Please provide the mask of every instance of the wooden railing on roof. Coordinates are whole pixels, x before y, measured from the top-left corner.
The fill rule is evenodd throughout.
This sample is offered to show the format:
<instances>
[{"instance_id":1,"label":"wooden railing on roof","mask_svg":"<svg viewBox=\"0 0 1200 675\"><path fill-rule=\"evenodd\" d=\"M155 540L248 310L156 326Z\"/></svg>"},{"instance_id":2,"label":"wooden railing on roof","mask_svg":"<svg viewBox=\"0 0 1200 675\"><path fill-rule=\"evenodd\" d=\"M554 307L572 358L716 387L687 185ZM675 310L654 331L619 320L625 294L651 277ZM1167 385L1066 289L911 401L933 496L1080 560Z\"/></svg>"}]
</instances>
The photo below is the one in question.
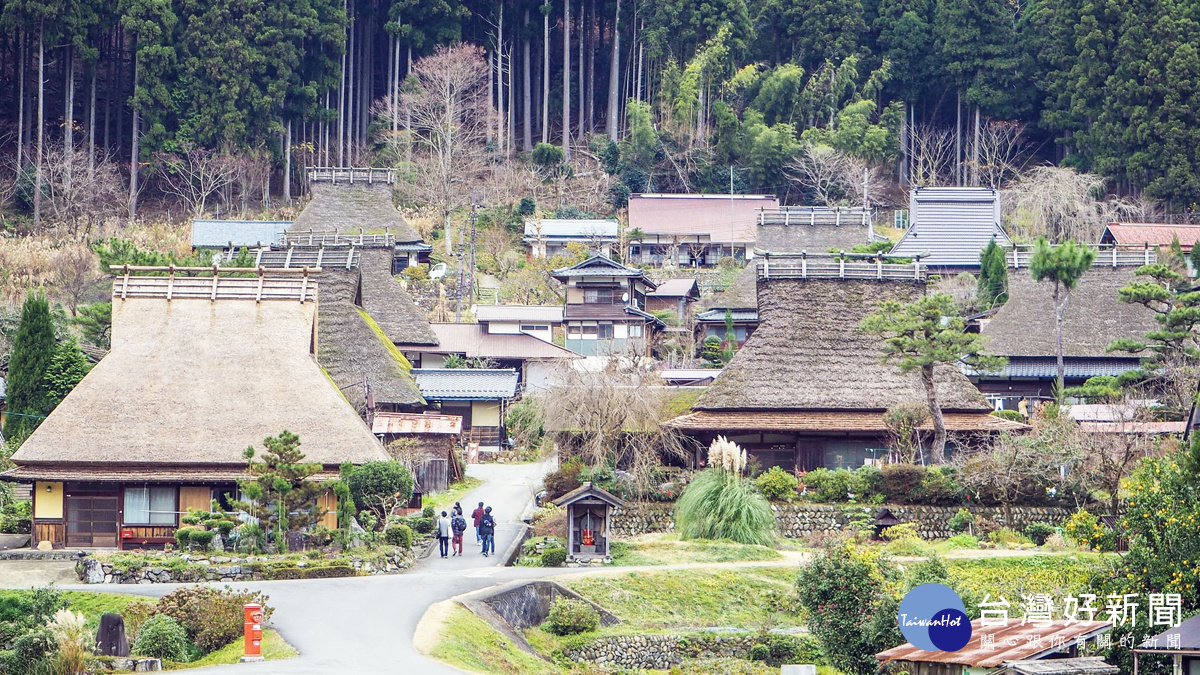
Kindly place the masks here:
<instances>
[{"instance_id":1,"label":"wooden railing on roof","mask_svg":"<svg viewBox=\"0 0 1200 675\"><path fill-rule=\"evenodd\" d=\"M131 298L160 298L168 300L186 299L275 301L282 300L305 302L316 301L317 285L314 276L322 271L319 267L305 267L297 269L237 268L203 267L151 266L120 265L110 267L116 276L113 286L113 298L123 300Z\"/></svg>"},{"instance_id":2,"label":"wooden railing on roof","mask_svg":"<svg viewBox=\"0 0 1200 675\"><path fill-rule=\"evenodd\" d=\"M1140 266L1152 264L1157 262L1157 248L1152 246L1138 247L1102 247L1098 245L1089 245L1097 253L1092 267L1104 266L1113 267ZM1029 262L1033 254L1033 246L1016 246L1008 252L1007 261L1009 267L1015 269L1029 266Z\"/></svg>"},{"instance_id":3,"label":"wooden railing on roof","mask_svg":"<svg viewBox=\"0 0 1200 675\"><path fill-rule=\"evenodd\" d=\"M344 245L371 246L394 246L396 240L394 234L389 231L382 234L368 234L361 232L357 234L328 231L323 232L310 230L306 233L297 232L284 235L281 243L285 246L329 246Z\"/></svg>"},{"instance_id":4,"label":"wooden railing on roof","mask_svg":"<svg viewBox=\"0 0 1200 675\"><path fill-rule=\"evenodd\" d=\"M766 253L761 256L758 269L758 278L763 280L778 279L834 279L924 281L927 275L927 266L921 263L919 258L912 259L878 254L828 253L810 253L803 251L799 253Z\"/></svg>"},{"instance_id":5,"label":"wooden railing on roof","mask_svg":"<svg viewBox=\"0 0 1200 675\"><path fill-rule=\"evenodd\" d=\"M758 225L832 225L836 226L865 225L870 224L870 212L862 207L823 207L801 206L784 206L777 209L761 209L759 215Z\"/></svg>"},{"instance_id":6,"label":"wooden railing on roof","mask_svg":"<svg viewBox=\"0 0 1200 675\"><path fill-rule=\"evenodd\" d=\"M356 182L372 184L377 182L389 184L395 183L395 170L388 168L379 168L365 167L361 168L347 167L310 167L305 171L310 182L329 182L335 184L342 183L355 184Z\"/></svg>"}]
</instances>

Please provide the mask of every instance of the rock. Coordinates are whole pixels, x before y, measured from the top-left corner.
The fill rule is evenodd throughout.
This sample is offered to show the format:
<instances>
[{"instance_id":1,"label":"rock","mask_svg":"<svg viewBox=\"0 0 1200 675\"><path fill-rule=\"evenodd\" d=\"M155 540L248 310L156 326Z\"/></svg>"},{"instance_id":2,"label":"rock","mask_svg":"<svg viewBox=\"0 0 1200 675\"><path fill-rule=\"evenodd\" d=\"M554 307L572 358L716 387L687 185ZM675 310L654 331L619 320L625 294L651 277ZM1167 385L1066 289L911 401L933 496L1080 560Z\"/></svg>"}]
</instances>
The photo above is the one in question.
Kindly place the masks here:
<instances>
[{"instance_id":1,"label":"rock","mask_svg":"<svg viewBox=\"0 0 1200 675\"><path fill-rule=\"evenodd\" d=\"M42 551L51 551L53 547L50 541L46 540L41 540L37 546L37 550Z\"/></svg>"},{"instance_id":2,"label":"rock","mask_svg":"<svg viewBox=\"0 0 1200 675\"><path fill-rule=\"evenodd\" d=\"M161 660L157 659L139 659L134 669L135 672L157 672L162 671L162 667Z\"/></svg>"},{"instance_id":3,"label":"rock","mask_svg":"<svg viewBox=\"0 0 1200 675\"><path fill-rule=\"evenodd\" d=\"M94 558L89 557L82 560L83 572L81 578L84 583L91 584L100 584L105 582L105 575L102 564Z\"/></svg>"},{"instance_id":4,"label":"rock","mask_svg":"<svg viewBox=\"0 0 1200 675\"><path fill-rule=\"evenodd\" d=\"M129 658L114 658L109 663L112 670L131 671L136 667L138 659Z\"/></svg>"}]
</instances>

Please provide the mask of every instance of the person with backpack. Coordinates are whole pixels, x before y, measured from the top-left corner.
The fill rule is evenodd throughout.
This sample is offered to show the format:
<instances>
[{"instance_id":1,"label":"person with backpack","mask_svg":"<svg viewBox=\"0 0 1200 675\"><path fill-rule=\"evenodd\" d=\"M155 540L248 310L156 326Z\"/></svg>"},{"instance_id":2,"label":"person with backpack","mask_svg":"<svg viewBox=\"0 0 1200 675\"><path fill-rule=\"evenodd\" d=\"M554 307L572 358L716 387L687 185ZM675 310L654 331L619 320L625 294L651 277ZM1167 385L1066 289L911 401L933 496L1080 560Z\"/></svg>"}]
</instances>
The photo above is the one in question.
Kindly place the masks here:
<instances>
[{"instance_id":1,"label":"person with backpack","mask_svg":"<svg viewBox=\"0 0 1200 675\"><path fill-rule=\"evenodd\" d=\"M437 534L439 541L440 558L448 558L448 547L449 541L452 531L451 522L446 511L442 511L440 519L437 522Z\"/></svg>"},{"instance_id":2,"label":"person with backpack","mask_svg":"<svg viewBox=\"0 0 1200 675\"><path fill-rule=\"evenodd\" d=\"M482 543L482 536L479 529L481 520L484 514L484 503L480 501L478 507L472 512L473 524L476 530L477 538L477 544Z\"/></svg>"},{"instance_id":3,"label":"person with backpack","mask_svg":"<svg viewBox=\"0 0 1200 675\"><path fill-rule=\"evenodd\" d=\"M451 519L451 527L453 534L453 538L451 544L452 556L463 556L463 536L468 524L462 515L460 508Z\"/></svg>"},{"instance_id":4,"label":"person with backpack","mask_svg":"<svg viewBox=\"0 0 1200 675\"><path fill-rule=\"evenodd\" d=\"M495 521L493 516L491 506L484 508L484 512L480 520L479 531L482 538L482 552L484 557L489 556L489 552L494 554L495 550L494 538L495 530Z\"/></svg>"},{"instance_id":5,"label":"person with backpack","mask_svg":"<svg viewBox=\"0 0 1200 675\"><path fill-rule=\"evenodd\" d=\"M455 502L452 513L451 512L452 517L455 516L463 516L463 509L459 502Z\"/></svg>"}]
</instances>

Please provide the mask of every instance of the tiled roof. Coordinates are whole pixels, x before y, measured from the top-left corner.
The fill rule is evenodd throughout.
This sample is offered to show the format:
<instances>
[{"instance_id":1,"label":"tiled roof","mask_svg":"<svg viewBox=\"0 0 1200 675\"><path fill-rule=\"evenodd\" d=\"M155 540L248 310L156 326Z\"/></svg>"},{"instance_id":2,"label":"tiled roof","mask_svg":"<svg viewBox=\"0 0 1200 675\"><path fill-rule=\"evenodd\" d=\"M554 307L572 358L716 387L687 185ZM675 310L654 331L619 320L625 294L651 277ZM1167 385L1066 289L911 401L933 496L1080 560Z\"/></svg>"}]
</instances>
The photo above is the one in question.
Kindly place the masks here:
<instances>
[{"instance_id":1,"label":"tiled roof","mask_svg":"<svg viewBox=\"0 0 1200 675\"><path fill-rule=\"evenodd\" d=\"M289 221L261 221L197 219L192 221L191 245L195 248L225 248L232 244L235 248L277 245L288 228L293 224Z\"/></svg>"},{"instance_id":2,"label":"tiled roof","mask_svg":"<svg viewBox=\"0 0 1200 675\"><path fill-rule=\"evenodd\" d=\"M412 373L424 397L433 400L475 400L511 398L515 396L518 377L517 372L513 369L413 369Z\"/></svg>"},{"instance_id":3,"label":"tiled roof","mask_svg":"<svg viewBox=\"0 0 1200 675\"><path fill-rule=\"evenodd\" d=\"M621 277L642 278L647 285L652 288L658 286L651 280L646 278L642 269L628 267L603 256L593 254L593 256L573 266L553 270L552 275L555 279L564 280L573 277L595 276L606 277Z\"/></svg>"},{"instance_id":4,"label":"tiled roof","mask_svg":"<svg viewBox=\"0 0 1200 675\"><path fill-rule=\"evenodd\" d=\"M1076 621L1058 620L1047 622L1025 622L1017 620L1008 620L1005 626L982 626L981 621L977 619L972 622L972 638L966 647L954 652L938 651L932 652L921 650L909 643L887 650L875 655L882 663L900 661L961 664L975 668L994 668L1007 662L1043 658L1112 629L1111 623L1102 621ZM991 640L986 647L983 636L991 635Z\"/></svg>"},{"instance_id":5,"label":"tiled roof","mask_svg":"<svg viewBox=\"0 0 1200 675\"><path fill-rule=\"evenodd\" d=\"M480 324L454 323L430 323L431 327L438 340L437 346L432 348L420 348L420 351L434 353L463 353L469 358L481 357L499 359L539 359L580 358L579 354L527 334L499 334L487 333L484 326Z\"/></svg>"},{"instance_id":6,"label":"tiled roof","mask_svg":"<svg viewBox=\"0 0 1200 675\"><path fill-rule=\"evenodd\" d=\"M888 430L883 420L884 411L783 411L716 411L700 410L669 420L666 425L679 429L723 432L744 431L768 432L773 431L804 432L823 432L827 431L884 433ZM1026 429L1025 425L982 412L974 413L945 412L944 417L947 430L953 432L1010 431ZM922 428L932 428L928 420Z\"/></svg>"},{"instance_id":7,"label":"tiled roof","mask_svg":"<svg viewBox=\"0 0 1200 675\"><path fill-rule=\"evenodd\" d=\"M1169 246L1177 236L1184 252L1190 250L1195 242L1200 240L1200 225L1151 224L1147 223L1114 223L1109 223L1102 237L1101 242L1123 245L1134 245Z\"/></svg>"},{"instance_id":8,"label":"tiled roof","mask_svg":"<svg viewBox=\"0 0 1200 675\"><path fill-rule=\"evenodd\" d=\"M1139 366L1139 358L1075 358L1068 356L1064 358L1064 370L1066 378L1088 378L1098 376L1118 376ZM1057 376L1057 363L1055 357L1010 357L1009 361L1000 371L981 374L975 372L968 368L963 369L968 376L979 376L986 379L997 378L1053 378Z\"/></svg>"},{"instance_id":9,"label":"tiled roof","mask_svg":"<svg viewBox=\"0 0 1200 675\"><path fill-rule=\"evenodd\" d=\"M563 307L559 305L548 306L538 305L476 305L476 320L482 323L493 321L500 322L519 322L523 321L560 323L563 319Z\"/></svg>"},{"instance_id":10,"label":"tiled roof","mask_svg":"<svg viewBox=\"0 0 1200 675\"><path fill-rule=\"evenodd\" d=\"M732 319L736 322L757 322L759 318L757 309L750 309L730 308ZM696 316L697 320L703 322L724 322L726 314L726 309L712 309L702 312Z\"/></svg>"}]
</instances>

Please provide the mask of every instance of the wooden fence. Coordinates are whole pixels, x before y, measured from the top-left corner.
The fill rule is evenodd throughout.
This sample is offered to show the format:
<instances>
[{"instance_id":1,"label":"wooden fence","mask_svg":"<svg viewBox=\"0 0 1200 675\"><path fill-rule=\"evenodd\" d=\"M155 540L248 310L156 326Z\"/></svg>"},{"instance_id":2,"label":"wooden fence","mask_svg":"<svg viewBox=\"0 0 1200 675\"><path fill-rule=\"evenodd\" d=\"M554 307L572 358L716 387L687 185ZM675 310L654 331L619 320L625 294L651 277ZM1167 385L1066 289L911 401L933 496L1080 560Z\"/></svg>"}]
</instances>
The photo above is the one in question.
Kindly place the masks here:
<instances>
[{"instance_id":1,"label":"wooden fence","mask_svg":"<svg viewBox=\"0 0 1200 675\"><path fill-rule=\"evenodd\" d=\"M780 279L839 279L862 280L925 281L928 268L917 259L899 259L881 255L833 254L765 254L759 259L758 278L763 280Z\"/></svg>"},{"instance_id":2,"label":"wooden fence","mask_svg":"<svg viewBox=\"0 0 1200 675\"><path fill-rule=\"evenodd\" d=\"M320 267L305 267L297 269L286 269L197 267L158 266L114 266L113 298L123 300L131 298L198 299L214 301L222 299L254 300L258 302L269 300L315 301L317 287L315 275L321 272Z\"/></svg>"},{"instance_id":3,"label":"wooden fence","mask_svg":"<svg viewBox=\"0 0 1200 675\"><path fill-rule=\"evenodd\" d=\"M1157 262L1157 248L1153 247L1133 248L1101 248L1093 245L1096 255L1093 267L1104 266L1114 267L1150 265ZM1025 246L1013 248L1007 255L1007 261L1010 268L1018 269L1029 266L1029 262L1033 254L1033 247Z\"/></svg>"},{"instance_id":4,"label":"wooden fence","mask_svg":"<svg viewBox=\"0 0 1200 675\"><path fill-rule=\"evenodd\" d=\"M391 184L395 182L395 170L387 168L373 168L367 167L361 168L339 167L309 167L306 172L308 179L312 182L329 182L335 184L340 182L349 184L362 183L372 184L376 182Z\"/></svg>"}]
</instances>

